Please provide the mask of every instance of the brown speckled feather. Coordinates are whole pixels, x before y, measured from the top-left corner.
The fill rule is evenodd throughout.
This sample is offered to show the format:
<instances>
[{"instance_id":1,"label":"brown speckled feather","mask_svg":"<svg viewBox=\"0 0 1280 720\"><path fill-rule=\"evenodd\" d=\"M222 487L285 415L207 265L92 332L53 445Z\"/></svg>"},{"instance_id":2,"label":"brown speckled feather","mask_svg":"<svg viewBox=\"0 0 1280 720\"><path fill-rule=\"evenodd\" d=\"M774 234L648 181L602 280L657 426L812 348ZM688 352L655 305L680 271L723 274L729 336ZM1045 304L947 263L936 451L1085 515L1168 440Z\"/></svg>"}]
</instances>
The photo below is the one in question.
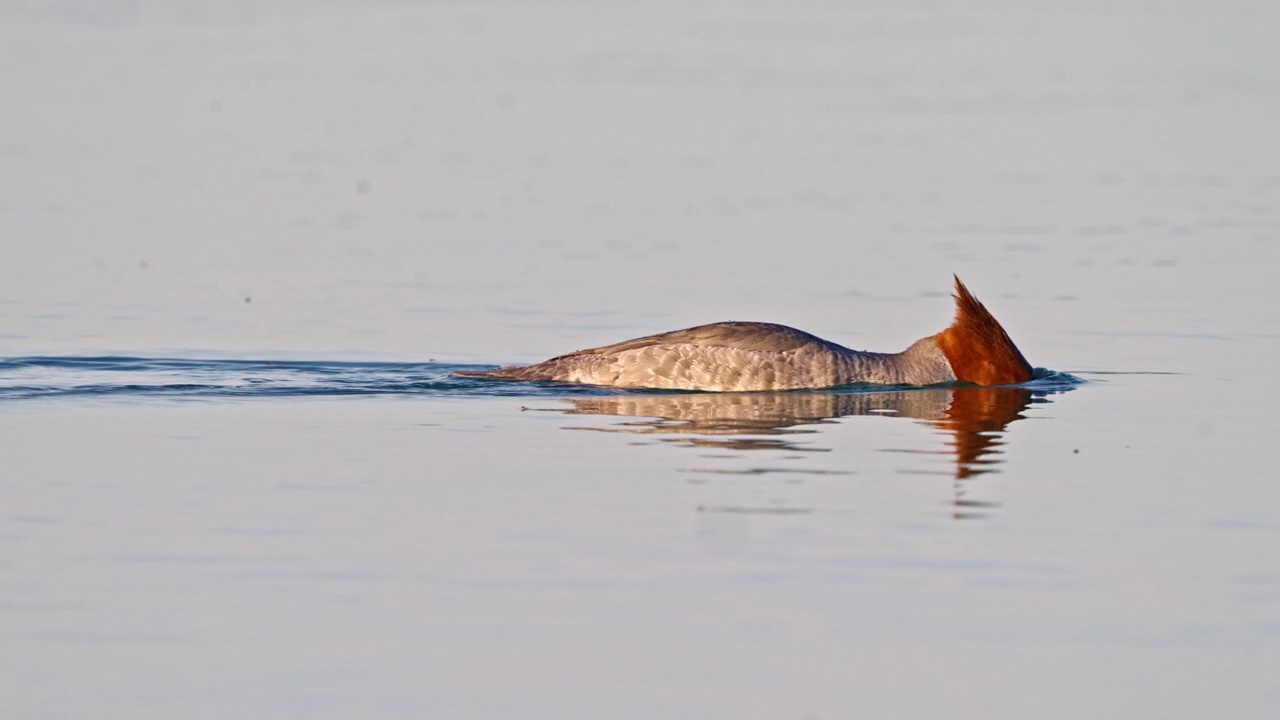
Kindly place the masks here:
<instances>
[{"instance_id":1,"label":"brown speckled feather","mask_svg":"<svg viewBox=\"0 0 1280 720\"><path fill-rule=\"evenodd\" d=\"M983 349L964 346L964 342L1002 341L1012 347L1003 331L957 279L957 320L951 327L939 334L921 339L904 351L892 354L856 351L787 326L754 322L726 322L699 326L568 353L530 366L510 366L488 371L458 371L458 376L498 380L549 381L612 386L715 391L748 391L830 387L854 383L924 385L963 380L984 384L983 379L1005 380L1007 374L960 375L950 359L954 353L965 370L985 367ZM999 346L994 366L1003 370L1009 365L1007 347Z\"/></svg>"}]
</instances>

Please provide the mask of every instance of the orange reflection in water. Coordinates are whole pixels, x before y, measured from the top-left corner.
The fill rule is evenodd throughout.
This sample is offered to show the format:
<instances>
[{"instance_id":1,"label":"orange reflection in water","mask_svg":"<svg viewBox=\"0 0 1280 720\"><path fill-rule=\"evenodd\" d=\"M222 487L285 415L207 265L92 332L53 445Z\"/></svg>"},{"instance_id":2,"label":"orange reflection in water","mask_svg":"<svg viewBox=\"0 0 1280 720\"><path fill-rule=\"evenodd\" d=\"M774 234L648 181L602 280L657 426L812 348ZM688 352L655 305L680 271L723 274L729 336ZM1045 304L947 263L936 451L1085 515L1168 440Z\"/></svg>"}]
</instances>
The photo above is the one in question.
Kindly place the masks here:
<instances>
[{"instance_id":1,"label":"orange reflection in water","mask_svg":"<svg viewBox=\"0 0 1280 720\"><path fill-rule=\"evenodd\" d=\"M953 390L950 405L938 419L923 419L922 424L938 429L951 436L946 444L951 447L955 457L955 479L961 480L990 472L1000 462L1001 448L1005 443L1005 432L1009 424L1024 417L1023 413L1036 398L1031 391L1021 388L962 388Z\"/></svg>"},{"instance_id":2,"label":"orange reflection in water","mask_svg":"<svg viewBox=\"0 0 1280 720\"><path fill-rule=\"evenodd\" d=\"M1071 388L1030 389L1021 387L950 387L872 392L693 393L642 393L614 396L574 398L566 414L612 415L634 419L604 427L573 427L569 429L656 435L658 440L698 448L716 448L734 451L782 450L792 452L829 452L832 448L823 446L821 426L842 417L862 415L908 418L942 433L946 450L922 451L928 454L947 454L953 459L950 473L955 478L954 517L975 517L979 509L994 505L965 499L964 481L995 471L1004 454L1009 424L1023 418L1029 405L1050 402L1049 395ZM757 468L744 473L764 472Z\"/></svg>"}]
</instances>

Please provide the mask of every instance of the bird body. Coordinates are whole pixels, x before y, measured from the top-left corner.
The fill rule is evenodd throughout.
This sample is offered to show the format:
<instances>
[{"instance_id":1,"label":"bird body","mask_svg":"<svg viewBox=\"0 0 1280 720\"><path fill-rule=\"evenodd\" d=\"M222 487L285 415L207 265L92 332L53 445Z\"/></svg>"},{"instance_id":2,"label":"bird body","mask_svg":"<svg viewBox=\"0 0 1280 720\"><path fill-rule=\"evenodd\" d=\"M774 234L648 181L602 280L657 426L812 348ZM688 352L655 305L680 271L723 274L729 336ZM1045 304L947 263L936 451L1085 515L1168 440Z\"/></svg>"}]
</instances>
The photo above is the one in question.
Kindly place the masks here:
<instances>
[{"instance_id":1,"label":"bird body","mask_svg":"<svg viewBox=\"0 0 1280 720\"><path fill-rule=\"evenodd\" d=\"M755 322L721 322L638 338L607 346L576 351L529 366L509 366L487 371L457 371L455 375L480 379L523 381L550 381L603 386L732 392L821 388L860 383L888 385L929 385L959 381L983 385L1008 385L1030 380L1032 368L992 315L955 279L957 315L950 328L917 341L900 353L882 353L853 350L788 326Z\"/></svg>"}]
</instances>

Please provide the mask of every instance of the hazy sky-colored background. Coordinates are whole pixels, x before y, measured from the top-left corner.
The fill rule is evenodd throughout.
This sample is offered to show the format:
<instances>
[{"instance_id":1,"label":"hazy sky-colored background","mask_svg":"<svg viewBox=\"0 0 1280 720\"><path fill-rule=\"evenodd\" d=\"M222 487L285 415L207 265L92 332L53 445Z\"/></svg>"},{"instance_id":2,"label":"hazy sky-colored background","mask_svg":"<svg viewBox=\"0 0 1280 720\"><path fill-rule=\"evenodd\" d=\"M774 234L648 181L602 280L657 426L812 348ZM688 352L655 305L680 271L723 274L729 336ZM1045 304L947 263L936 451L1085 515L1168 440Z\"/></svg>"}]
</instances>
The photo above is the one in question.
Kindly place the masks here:
<instances>
[{"instance_id":1,"label":"hazy sky-colored background","mask_svg":"<svg viewBox=\"0 0 1280 720\"><path fill-rule=\"evenodd\" d=\"M1 351L352 356L497 362L527 359L647 332L724 319L783 321L858 347L895 350L947 322L949 274L957 271L1010 327L1036 363L1097 368L1124 362L1161 370L1122 342L1105 356L1063 339L1076 331L1208 333L1275 321L1259 294L1274 298L1280 169L1272 125L1280 113L1280 61L1275 48L1276 8L1269 3L896 3L848 6L841 3L163 3L81 1L0 5L5 110L0 116Z\"/></svg>"}]
</instances>

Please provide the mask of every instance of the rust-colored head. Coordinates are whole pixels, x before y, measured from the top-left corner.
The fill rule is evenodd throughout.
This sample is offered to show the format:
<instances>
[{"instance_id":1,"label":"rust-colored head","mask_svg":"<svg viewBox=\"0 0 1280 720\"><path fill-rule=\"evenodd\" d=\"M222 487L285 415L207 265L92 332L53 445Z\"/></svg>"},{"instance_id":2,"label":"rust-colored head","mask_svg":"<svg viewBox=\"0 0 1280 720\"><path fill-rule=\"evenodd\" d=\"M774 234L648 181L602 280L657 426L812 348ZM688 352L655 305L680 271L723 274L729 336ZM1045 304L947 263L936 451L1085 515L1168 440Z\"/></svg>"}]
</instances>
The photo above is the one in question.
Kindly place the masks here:
<instances>
[{"instance_id":1,"label":"rust-colored head","mask_svg":"<svg viewBox=\"0 0 1280 720\"><path fill-rule=\"evenodd\" d=\"M947 358L958 380L986 386L1015 384L1029 380L1032 375L1032 368L998 322L966 288L959 278L955 277L956 316L951 326L934 336L934 340Z\"/></svg>"}]
</instances>

